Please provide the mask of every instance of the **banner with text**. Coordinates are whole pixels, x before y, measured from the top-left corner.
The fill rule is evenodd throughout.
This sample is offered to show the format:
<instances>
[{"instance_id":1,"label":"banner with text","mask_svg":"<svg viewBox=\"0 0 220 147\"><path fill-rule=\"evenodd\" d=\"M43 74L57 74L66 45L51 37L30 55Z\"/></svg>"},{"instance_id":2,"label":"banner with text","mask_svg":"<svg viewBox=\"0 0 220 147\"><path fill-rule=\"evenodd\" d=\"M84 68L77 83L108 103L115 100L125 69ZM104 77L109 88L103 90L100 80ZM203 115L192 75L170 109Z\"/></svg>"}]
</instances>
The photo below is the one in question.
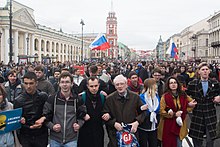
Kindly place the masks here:
<instances>
[{"instance_id":1,"label":"banner with text","mask_svg":"<svg viewBox=\"0 0 220 147\"><path fill-rule=\"evenodd\" d=\"M16 109L5 111L0 112L0 134L4 134L12 131L21 128L21 124L20 122L22 113L22 109L21 108L17 108L19 109Z\"/></svg>"}]
</instances>

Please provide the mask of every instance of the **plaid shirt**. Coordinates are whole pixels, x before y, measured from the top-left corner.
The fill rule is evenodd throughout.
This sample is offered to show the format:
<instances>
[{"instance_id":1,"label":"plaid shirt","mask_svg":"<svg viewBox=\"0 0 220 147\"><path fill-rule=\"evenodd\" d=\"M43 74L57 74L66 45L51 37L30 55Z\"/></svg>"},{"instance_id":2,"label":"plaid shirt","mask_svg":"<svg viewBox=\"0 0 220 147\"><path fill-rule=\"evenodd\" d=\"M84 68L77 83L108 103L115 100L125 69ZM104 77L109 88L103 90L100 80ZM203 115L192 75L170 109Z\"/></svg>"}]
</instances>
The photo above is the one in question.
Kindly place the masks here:
<instances>
[{"instance_id":1,"label":"plaid shirt","mask_svg":"<svg viewBox=\"0 0 220 147\"><path fill-rule=\"evenodd\" d=\"M216 137L216 127L217 119L216 114L215 103L213 103L213 98L216 96L220 95L220 86L218 82L218 81L208 79L208 89L206 95L204 96L203 92L202 83L200 79L195 79L189 83L186 92L187 94L197 101L197 105L196 106L193 110L190 128L189 135L190 137L202 140L205 132L205 130L206 126L208 130L210 135L211 139L215 139Z\"/></svg>"}]
</instances>

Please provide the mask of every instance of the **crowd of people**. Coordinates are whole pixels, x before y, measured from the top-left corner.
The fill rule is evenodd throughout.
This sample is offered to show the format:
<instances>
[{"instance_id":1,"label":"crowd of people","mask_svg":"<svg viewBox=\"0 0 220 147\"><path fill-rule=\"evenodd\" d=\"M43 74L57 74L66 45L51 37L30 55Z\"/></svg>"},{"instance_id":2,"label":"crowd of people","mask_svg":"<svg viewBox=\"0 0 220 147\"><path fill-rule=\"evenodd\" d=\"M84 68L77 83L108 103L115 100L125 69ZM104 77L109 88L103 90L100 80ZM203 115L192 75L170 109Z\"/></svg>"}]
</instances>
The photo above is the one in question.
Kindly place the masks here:
<instances>
[{"instance_id":1,"label":"crowd of people","mask_svg":"<svg viewBox=\"0 0 220 147\"><path fill-rule=\"evenodd\" d=\"M21 128L15 131L0 135L0 146L14 147L45 147L49 145L52 147L104 147L104 130L103 125L106 128L109 140L108 147L116 147L120 144L116 136L117 132L123 131L125 123L130 126L130 133L135 135L139 143L140 147L182 147L182 141L188 134L192 139L194 147L200 147L204 144L203 141L206 140L206 147L214 147L214 142L217 137L217 119L216 108L220 103L220 64L209 64L205 62L198 63L196 62L169 62L165 61L157 62L147 62L143 61L135 62L124 62L117 61L109 63L69 63L71 62L46 64L38 62L30 63L23 65L10 64L6 65L0 64L0 112L13 109L22 108L21 124ZM191 125L187 128L188 125L187 116L190 116ZM78 68L80 66L85 69Z\"/></svg>"}]
</instances>

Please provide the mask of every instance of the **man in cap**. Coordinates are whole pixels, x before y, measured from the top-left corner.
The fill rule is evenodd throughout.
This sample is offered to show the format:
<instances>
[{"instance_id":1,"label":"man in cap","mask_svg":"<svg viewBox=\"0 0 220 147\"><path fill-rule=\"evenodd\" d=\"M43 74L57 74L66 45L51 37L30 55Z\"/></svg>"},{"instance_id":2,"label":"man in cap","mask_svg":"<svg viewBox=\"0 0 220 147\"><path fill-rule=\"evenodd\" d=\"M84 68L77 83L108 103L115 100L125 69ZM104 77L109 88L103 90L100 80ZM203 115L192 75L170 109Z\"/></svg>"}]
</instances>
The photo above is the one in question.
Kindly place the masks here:
<instances>
[{"instance_id":1,"label":"man in cap","mask_svg":"<svg viewBox=\"0 0 220 147\"><path fill-rule=\"evenodd\" d=\"M128 82L129 80L128 85L128 89L138 94L140 94L142 91L144 87L142 83L139 79L141 79L137 76L139 75L134 71L131 71L128 76L129 77Z\"/></svg>"},{"instance_id":2,"label":"man in cap","mask_svg":"<svg viewBox=\"0 0 220 147\"><path fill-rule=\"evenodd\" d=\"M194 81L189 82L186 92L187 94L197 101L197 106L193 109L189 134L193 141L194 147L200 147L202 146L204 137L206 137L206 147L214 147L214 140L216 137L216 127L217 121L215 103L220 103L220 87L218 81L209 79L210 69L207 63L203 62L199 64L198 68L198 72L201 78L197 79L192 80Z\"/></svg>"}]
</instances>

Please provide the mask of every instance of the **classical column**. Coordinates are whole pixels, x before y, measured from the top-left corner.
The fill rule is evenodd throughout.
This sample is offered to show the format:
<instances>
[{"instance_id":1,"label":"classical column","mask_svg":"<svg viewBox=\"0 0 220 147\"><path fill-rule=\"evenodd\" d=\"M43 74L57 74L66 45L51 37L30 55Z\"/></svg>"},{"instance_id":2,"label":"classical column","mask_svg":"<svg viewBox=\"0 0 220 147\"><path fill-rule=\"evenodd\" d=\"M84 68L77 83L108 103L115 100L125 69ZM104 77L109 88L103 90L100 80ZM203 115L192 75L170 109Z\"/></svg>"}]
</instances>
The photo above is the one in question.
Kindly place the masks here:
<instances>
[{"instance_id":1,"label":"classical column","mask_svg":"<svg viewBox=\"0 0 220 147\"><path fill-rule=\"evenodd\" d=\"M70 55L69 50L69 44L67 44L66 47L66 59L64 60L69 61L70 61L69 56Z\"/></svg>"},{"instance_id":2,"label":"classical column","mask_svg":"<svg viewBox=\"0 0 220 147\"><path fill-rule=\"evenodd\" d=\"M3 58L2 58L5 64L6 62L6 65L9 61L9 30L10 29L6 28L4 30L5 37L4 35L4 47L3 45L4 53Z\"/></svg>"},{"instance_id":3,"label":"classical column","mask_svg":"<svg viewBox=\"0 0 220 147\"><path fill-rule=\"evenodd\" d=\"M60 56L61 45L62 44L58 43L58 61L61 61L61 57L60 59L61 54Z\"/></svg>"},{"instance_id":4,"label":"classical column","mask_svg":"<svg viewBox=\"0 0 220 147\"><path fill-rule=\"evenodd\" d=\"M18 63L18 49L19 51L18 46L18 30L15 30L13 35L14 37L14 48L13 46L14 52L14 62L17 63Z\"/></svg>"},{"instance_id":5,"label":"classical column","mask_svg":"<svg viewBox=\"0 0 220 147\"><path fill-rule=\"evenodd\" d=\"M28 55L27 47L27 43L28 33L24 33L23 42L24 52L23 53L24 55Z\"/></svg>"},{"instance_id":6,"label":"classical column","mask_svg":"<svg viewBox=\"0 0 220 147\"><path fill-rule=\"evenodd\" d=\"M45 38L44 43L44 56L48 55L47 54L47 42Z\"/></svg>"},{"instance_id":7,"label":"classical column","mask_svg":"<svg viewBox=\"0 0 220 147\"><path fill-rule=\"evenodd\" d=\"M52 57L52 50L53 46L52 45L52 41L49 41L49 56Z\"/></svg>"},{"instance_id":8,"label":"classical column","mask_svg":"<svg viewBox=\"0 0 220 147\"><path fill-rule=\"evenodd\" d=\"M42 46L41 45L42 39L41 38L37 40L39 40L39 42L38 55L38 61L41 61L42 60L41 55L42 51L41 50Z\"/></svg>"},{"instance_id":9,"label":"classical column","mask_svg":"<svg viewBox=\"0 0 220 147\"><path fill-rule=\"evenodd\" d=\"M54 57L56 57L56 42L54 42Z\"/></svg>"},{"instance_id":10,"label":"classical column","mask_svg":"<svg viewBox=\"0 0 220 147\"><path fill-rule=\"evenodd\" d=\"M3 61L4 57L3 59L4 55L4 49L3 42L4 34L3 30L0 30L0 62Z\"/></svg>"},{"instance_id":11,"label":"classical column","mask_svg":"<svg viewBox=\"0 0 220 147\"><path fill-rule=\"evenodd\" d=\"M35 42L35 35L33 34L31 34L30 43L30 51L29 55L33 56L34 55L35 47L34 40Z\"/></svg>"}]
</instances>

